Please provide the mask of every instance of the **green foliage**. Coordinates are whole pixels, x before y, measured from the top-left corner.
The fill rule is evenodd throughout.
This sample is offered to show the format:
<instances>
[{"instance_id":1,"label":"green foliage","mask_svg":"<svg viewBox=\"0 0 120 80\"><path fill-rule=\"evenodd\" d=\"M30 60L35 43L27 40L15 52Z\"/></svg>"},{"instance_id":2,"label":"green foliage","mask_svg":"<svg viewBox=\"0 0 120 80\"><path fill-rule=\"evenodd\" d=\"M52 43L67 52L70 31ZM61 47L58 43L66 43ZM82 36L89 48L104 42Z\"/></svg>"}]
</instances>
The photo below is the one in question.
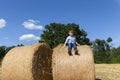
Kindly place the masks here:
<instances>
[{"instance_id":1,"label":"green foliage","mask_svg":"<svg viewBox=\"0 0 120 80\"><path fill-rule=\"evenodd\" d=\"M110 47L109 43L112 42L112 38L109 37L107 40L96 39L93 43L93 50L96 52L100 52L109 51L111 46Z\"/></svg>"},{"instance_id":2,"label":"green foliage","mask_svg":"<svg viewBox=\"0 0 120 80\"><path fill-rule=\"evenodd\" d=\"M112 48L112 45L111 47L110 42L112 42L112 38L109 37L107 40L96 39L93 43L92 45L93 47L94 57L95 63L120 63L120 47L116 48Z\"/></svg>"},{"instance_id":3,"label":"green foliage","mask_svg":"<svg viewBox=\"0 0 120 80\"><path fill-rule=\"evenodd\" d=\"M112 38L110 36L107 40L108 44L110 42L112 42Z\"/></svg>"},{"instance_id":4,"label":"green foliage","mask_svg":"<svg viewBox=\"0 0 120 80\"><path fill-rule=\"evenodd\" d=\"M6 51L6 47L5 46L1 46L0 49L0 62L2 59L4 55L5 57Z\"/></svg>"},{"instance_id":5,"label":"green foliage","mask_svg":"<svg viewBox=\"0 0 120 80\"><path fill-rule=\"evenodd\" d=\"M87 39L87 32L82 29L80 29L79 25L73 23L71 24L67 24L53 23L49 24L51 25L47 25L45 26L45 30L44 30L42 35L41 36L41 40L38 42L45 42L50 45L51 48L53 48L57 46L59 44L64 43L66 38L68 35L68 31L71 29L75 30L74 31L74 35L76 36L77 42L83 45L84 44L90 45L90 41L88 37Z\"/></svg>"}]
</instances>

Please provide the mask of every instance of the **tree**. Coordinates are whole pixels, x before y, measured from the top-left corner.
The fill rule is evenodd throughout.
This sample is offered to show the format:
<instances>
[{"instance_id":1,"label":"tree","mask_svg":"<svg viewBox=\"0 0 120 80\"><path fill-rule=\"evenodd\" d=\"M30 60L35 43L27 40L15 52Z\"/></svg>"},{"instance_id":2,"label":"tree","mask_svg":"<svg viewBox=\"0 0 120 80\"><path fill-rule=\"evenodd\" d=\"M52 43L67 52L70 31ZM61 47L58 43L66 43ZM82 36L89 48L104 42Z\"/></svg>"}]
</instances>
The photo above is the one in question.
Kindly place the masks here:
<instances>
[{"instance_id":1,"label":"tree","mask_svg":"<svg viewBox=\"0 0 120 80\"><path fill-rule=\"evenodd\" d=\"M111 63L120 63L120 47L116 48L114 48L110 51L112 51L111 56Z\"/></svg>"},{"instance_id":2,"label":"tree","mask_svg":"<svg viewBox=\"0 0 120 80\"><path fill-rule=\"evenodd\" d=\"M111 47L109 43L112 42L112 38L109 37L107 40L96 39L93 43L93 49L95 61L97 63L110 63L111 61L111 57L112 59L111 54Z\"/></svg>"},{"instance_id":3,"label":"tree","mask_svg":"<svg viewBox=\"0 0 120 80\"><path fill-rule=\"evenodd\" d=\"M42 35L41 33L41 40L38 42L44 42L50 45L51 48L53 48L57 46L59 44L64 43L66 38L68 36L68 32L71 28L72 29L74 30L74 34L76 37L77 42L81 44L85 44L90 45L90 41L88 37L87 39L87 32L82 29L80 29L79 25L75 24L76 23L67 24L53 23L50 24L45 26L45 30L44 30Z\"/></svg>"},{"instance_id":4,"label":"tree","mask_svg":"<svg viewBox=\"0 0 120 80\"><path fill-rule=\"evenodd\" d=\"M4 46L0 46L0 62L5 55L6 53L6 47Z\"/></svg>"},{"instance_id":5,"label":"tree","mask_svg":"<svg viewBox=\"0 0 120 80\"><path fill-rule=\"evenodd\" d=\"M112 42L112 38L110 36L107 40L108 43Z\"/></svg>"}]
</instances>

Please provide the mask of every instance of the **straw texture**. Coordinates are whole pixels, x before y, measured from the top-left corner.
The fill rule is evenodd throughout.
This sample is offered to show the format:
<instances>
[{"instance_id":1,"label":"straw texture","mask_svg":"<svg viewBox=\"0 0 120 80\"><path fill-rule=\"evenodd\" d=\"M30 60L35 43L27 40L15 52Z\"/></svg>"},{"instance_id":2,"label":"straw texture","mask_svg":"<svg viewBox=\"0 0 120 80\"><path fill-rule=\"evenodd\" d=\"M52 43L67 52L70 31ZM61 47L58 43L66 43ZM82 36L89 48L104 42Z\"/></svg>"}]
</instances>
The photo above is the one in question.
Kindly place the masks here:
<instances>
[{"instance_id":1,"label":"straw texture","mask_svg":"<svg viewBox=\"0 0 120 80\"><path fill-rule=\"evenodd\" d=\"M2 80L53 80L52 75L52 66L51 68L52 60L52 51L49 46L43 43L39 44L38 44L27 46L21 47L17 47L9 51L5 57L2 63Z\"/></svg>"},{"instance_id":2,"label":"straw texture","mask_svg":"<svg viewBox=\"0 0 120 80\"><path fill-rule=\"evenodd\" d=\"M74 55L74 50L72 50L73 56L69 56L67 52L68 52L67 49L67 47L62 47L64 46L60 45L54 49L53 56L52 67L53 65L53 80L95 80L95 72L94 63L92 51L89 46L86 45L82 46L78 46L79 54L81 55Z\"/></svg>"}]
</instances>

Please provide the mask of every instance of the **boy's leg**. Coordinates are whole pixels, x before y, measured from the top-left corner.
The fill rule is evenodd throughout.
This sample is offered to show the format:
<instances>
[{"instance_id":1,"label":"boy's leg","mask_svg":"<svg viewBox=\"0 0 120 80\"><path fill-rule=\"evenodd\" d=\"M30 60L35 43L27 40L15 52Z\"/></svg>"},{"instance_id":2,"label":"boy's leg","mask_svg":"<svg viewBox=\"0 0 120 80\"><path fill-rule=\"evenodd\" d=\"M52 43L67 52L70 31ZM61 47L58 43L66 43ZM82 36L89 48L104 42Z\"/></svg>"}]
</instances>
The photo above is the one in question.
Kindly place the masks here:
<instances>
[{"instance_id":1,"label":"boy's leg","mask_svg":"<svg viewBox=\"0 0 120 80\"><path fill-rule=\"evenodd\" d=\"M75 54L78 55L79 55L77 47L77 46L74 42L73 47L75 51Z\"/></svg>"},{"instance_id":2,"label":"boy's leg","mask_svg":"<svg viewBox=\"0 0 120 80\"><path fill-rule=\"evenodd\" d=\"M68 43L68 54L71 55L73 54L71 52L72 48L72 44L70 43Z\"/></svg>"}]
</instances>

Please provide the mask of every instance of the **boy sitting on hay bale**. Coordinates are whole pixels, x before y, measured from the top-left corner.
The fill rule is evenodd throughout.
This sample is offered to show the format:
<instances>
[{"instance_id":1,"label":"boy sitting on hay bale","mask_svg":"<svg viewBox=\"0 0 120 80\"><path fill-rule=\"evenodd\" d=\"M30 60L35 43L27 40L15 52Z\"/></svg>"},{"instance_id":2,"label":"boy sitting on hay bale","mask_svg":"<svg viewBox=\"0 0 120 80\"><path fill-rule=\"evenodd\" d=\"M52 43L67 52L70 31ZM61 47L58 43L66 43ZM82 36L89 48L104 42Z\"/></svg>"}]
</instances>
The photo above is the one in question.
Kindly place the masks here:
<instances>
[{"instance_id":1,"label":"boy sitting on hay bale","mask_svg":"<svg viewBox=\"0 0 120 80\"><path fill-rule=\"evenodd\" d=\"M77 45L81 45L77 43L76 40L75 36L74 35L74 31L73 30L69 30L69 34L68 32L69 35L66 39L65 43L64 44L65 47L67 43L68 45L68 53L71 57L72 55L72 54L71 51L73 47L75 51L75 55L79 55L77 47Z\"/></svg>"}]
</instances>

